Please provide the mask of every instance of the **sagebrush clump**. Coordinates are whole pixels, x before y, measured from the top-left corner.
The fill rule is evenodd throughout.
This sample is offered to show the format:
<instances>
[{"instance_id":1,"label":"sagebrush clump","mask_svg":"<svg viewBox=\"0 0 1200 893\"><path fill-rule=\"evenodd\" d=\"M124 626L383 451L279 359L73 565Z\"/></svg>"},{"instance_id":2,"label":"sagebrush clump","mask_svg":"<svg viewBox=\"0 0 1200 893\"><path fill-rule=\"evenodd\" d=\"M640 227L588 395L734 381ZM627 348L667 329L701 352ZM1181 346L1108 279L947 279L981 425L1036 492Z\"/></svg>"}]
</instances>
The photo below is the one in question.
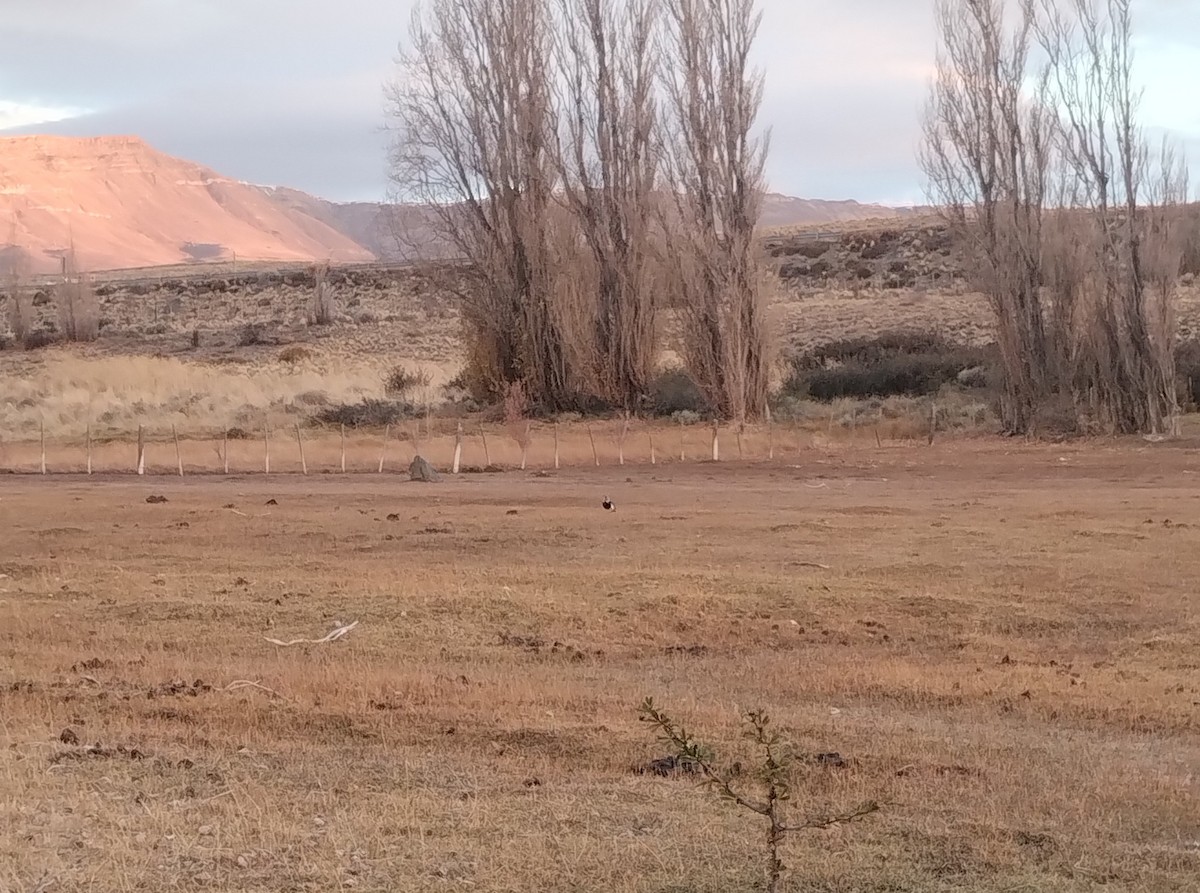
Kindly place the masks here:
<instances>
[{"instance_id":1,"label":"sagebrush clump","mask_svg":"<svg viewBox=\"0 0 1200 893\"><path fill-rule=\"evenodd\" d=\"M385 393L391 397L402 397L410 395L417 390L427 388L432 384L432 376L428 371L419 369L413 370L403 366L398 366L393 368L385 375L383 384Z\"/></svg>"},{"instance_id":2,"label":"sagebrush clump","mask_svg":"<svg viewBox=\"0 0 1200 893\"><path fill-rule=\"evenodd\" d=\"M987 388L996 376L997 360L994 349L970 347L954 343L935 335L894 331L874 338L859 338L830 343L795 357L782 389L785 396L828 401L836 399L899 396L922 396L936 393L948 383L970 388Z\"/></svg>"}]
</instances>

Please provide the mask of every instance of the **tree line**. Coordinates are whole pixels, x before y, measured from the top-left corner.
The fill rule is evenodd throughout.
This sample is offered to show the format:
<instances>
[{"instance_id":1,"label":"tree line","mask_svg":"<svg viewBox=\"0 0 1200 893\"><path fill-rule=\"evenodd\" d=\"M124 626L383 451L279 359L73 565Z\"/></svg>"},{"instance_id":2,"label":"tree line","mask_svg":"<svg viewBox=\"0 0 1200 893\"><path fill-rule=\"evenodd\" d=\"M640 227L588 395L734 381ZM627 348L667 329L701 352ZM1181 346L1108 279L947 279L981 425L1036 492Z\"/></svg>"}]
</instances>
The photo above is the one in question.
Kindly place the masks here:
<instances>
[{"instance_id":1,"label":"tree line","mask_svg":"<svg viewBox=\"0 0 1200 893\"><path fill-rule=\"evenodd\" d=\"M673 308L686 369L716 415L744 420L766 412L769 361L763 278L753 237L762 199L766 140L755 132L763 82L748 58L761 19L754 0L432 0L414 13L408 44L387 94L398 135L391 152L391 171L398 198L426 208L425 220L465 263L449 284L463 302L468 379L481 395L500 400L517 388L530 405L546 412L605 407L635 412L644 407L664 337L665 309Z\"/></svg>"},{"instance_id":2,"label":"tree line","mask_svg":"<svg viewBox=\"0 0 1200 893\"><path fill-rule=\"evenodd\" d=\"M1179 414L1174 355L1177 332L1175 310L1182 255L1194 220L1188 210L1188 170L1175 148L1167 140L1155 149L1139 123L1131 0L1021 0L1010 18L1004 0L938 0L936 8L940 50L925 122L923 162L935 200L968 252L974 284L992 303L1004 378L1000 409L1003 426L1012 433L1035 433L1046 425L1120 433L1175 433Z\"/></svg>"},{"instance_id":3,"label":"tree line","mask_svg":"<svg viewBox=\"0 0 1200 893\"><path fill-rule=\"evenodd\" d=\"M636 412L646 404L656 362L670 334L689 375L716 417L745 421L767 413L773 344L765 315L769 284L754 239L763 196L767 139L757 124L764 82L749 60L761 19L756 0L429 0L417 10L388 95L397 135L390 158L397 199L425 208L423 221L463 262L444 283L462 300L468 381L481 397L525 403L544 412L605 408ZM1174 307L1182 254L1187 167L1168 143L1155 152L1139 124L1130 0L935 0L939 50L926 113L921 158L932 198L968 259L970 279L994 310L1002 374L999 414L1006 432L1034 433L1052 426L1119 432L1171 432L1177 426Z\"/></svg>"}]
</instances>

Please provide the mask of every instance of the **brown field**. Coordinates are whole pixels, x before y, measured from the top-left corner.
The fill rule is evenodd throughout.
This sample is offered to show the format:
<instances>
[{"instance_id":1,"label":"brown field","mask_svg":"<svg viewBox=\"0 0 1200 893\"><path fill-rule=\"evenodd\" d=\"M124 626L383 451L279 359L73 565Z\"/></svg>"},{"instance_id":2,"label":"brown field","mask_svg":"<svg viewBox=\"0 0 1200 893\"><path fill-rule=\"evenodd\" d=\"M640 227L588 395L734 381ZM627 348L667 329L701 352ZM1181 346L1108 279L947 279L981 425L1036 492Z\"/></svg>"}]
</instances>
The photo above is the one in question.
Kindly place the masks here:
<instances>
[{"instance_id":1,"label":"brown field","mask_svg":"<svg viewBox=\"0 0 1200 893\"><path fill-rule=\"evenodd\" d=\"M699 463L463 476L432 487L380 476L0 477L0 890L475 891L747 892L761 885L761 826L684 779L636 775L630 768L665 753L635 714L649 694L732 759L740 755L738 713L766 707L805 753L839 751L845 767L801 765L793 787L800 813L883 798L887 808L861 823L788 840L789 889L800 891L1194 891L1200 872L1200 624L1194 582L1200 574L1200 494L1192 451L1143 441L1037 445L987 440L876 448L874 442L803 450L772 463ZM360 625L337 643L279 648L262 638L315 637L355 619Z\"/></svg>"}]
</instances>

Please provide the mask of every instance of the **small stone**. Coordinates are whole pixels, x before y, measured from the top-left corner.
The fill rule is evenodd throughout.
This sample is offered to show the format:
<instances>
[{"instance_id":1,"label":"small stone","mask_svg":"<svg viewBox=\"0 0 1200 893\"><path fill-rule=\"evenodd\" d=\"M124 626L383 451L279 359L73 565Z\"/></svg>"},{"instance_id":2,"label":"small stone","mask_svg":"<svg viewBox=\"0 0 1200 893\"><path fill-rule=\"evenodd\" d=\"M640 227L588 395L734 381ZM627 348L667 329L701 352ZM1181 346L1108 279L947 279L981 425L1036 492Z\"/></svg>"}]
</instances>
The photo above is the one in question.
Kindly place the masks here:
<instances>
[{"instance_id":1,"label":"small stone","mask_svg":"<svg viewBox=\"0 0 1200 893\"><path fill-rule=\"evenodd\" d=\"M213 835L214 831L214 826L205 824L207 825L201 825L198 830L199 835L204 836L209 836Z\"/></svg>"}]
</instances>

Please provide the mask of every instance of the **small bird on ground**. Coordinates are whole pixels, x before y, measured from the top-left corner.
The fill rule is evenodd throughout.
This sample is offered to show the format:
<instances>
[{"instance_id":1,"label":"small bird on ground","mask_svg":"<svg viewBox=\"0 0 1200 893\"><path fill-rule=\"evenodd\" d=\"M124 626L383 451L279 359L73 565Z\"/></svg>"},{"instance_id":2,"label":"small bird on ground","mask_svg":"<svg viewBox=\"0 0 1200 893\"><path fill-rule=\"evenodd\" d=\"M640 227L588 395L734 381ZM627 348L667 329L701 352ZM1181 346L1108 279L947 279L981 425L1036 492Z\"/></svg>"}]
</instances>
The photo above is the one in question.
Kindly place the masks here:
<instances>
[{"instance_id":1,"label":"small bird on ground","mask_svg":"<svg viewBox=\"0 0 1200 893\"><path fill-rule=\"evenodd\" d=\"M615 504L609 497L605 496L601 506L607 511L615 511Z\"/></svg>"}]
</instances>

